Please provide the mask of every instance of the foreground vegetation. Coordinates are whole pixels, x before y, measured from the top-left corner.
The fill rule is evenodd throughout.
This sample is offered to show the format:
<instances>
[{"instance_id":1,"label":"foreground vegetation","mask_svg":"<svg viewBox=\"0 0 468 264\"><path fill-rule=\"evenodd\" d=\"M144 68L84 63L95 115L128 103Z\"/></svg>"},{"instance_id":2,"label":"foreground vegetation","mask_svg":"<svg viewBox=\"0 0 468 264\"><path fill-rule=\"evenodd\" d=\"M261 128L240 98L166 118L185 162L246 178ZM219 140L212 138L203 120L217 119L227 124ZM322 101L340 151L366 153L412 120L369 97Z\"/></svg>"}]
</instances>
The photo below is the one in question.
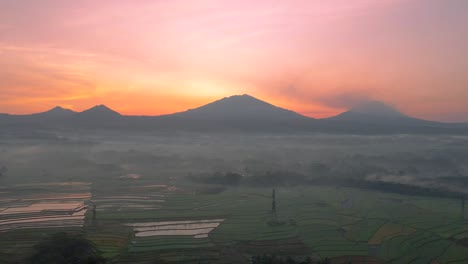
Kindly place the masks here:
<instances>
[{"instance_id":1,"label":"foreground vegetation","mask_svg":"<svg viewBox=\"0 0 468 264\"><path fill-rule=\"evenodd\" d=\"M35 253L27 260L28 263L33 264L103 264L107 261L99 255L98 251L93 243L82 236L76 235L71 235L63 232L54 234L34 246Z\"/></svg>"}]
</instances>

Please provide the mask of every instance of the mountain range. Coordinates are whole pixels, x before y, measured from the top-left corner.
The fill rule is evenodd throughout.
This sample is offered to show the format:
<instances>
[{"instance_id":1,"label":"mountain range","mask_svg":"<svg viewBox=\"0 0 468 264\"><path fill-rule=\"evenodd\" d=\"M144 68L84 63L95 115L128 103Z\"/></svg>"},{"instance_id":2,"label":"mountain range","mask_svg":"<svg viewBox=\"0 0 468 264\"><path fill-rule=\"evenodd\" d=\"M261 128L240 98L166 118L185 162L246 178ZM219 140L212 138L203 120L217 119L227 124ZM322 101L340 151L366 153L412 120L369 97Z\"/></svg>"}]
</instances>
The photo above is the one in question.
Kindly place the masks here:
<instances>
[{"instance_id":1,"label":"mountain range","mask_svg":"<svg viewBox=\"0 0 468 264\"><path fill-rule=\"evenodd\" d=\"M16 115L0 114L0 128L15 128L48 130L59 129L89 129L93 130L110 129L117 131L182 131L217 132L221 131L242 132L251 132L324 133L379 133L464 133L468 132L468 124L445 123L423 120L408 116L400 112L396 109L381 102L376 101L364 102L339 115L324 119L316 119L304 116L290 110L278 107L248 95L235 95L227 97L197 108L173 114L157 116L128 116L122 115L104 105L99 105L82 112L77 112L59 107L54 108L46 112L27 115Z\"/></svg>"}]
</instances>

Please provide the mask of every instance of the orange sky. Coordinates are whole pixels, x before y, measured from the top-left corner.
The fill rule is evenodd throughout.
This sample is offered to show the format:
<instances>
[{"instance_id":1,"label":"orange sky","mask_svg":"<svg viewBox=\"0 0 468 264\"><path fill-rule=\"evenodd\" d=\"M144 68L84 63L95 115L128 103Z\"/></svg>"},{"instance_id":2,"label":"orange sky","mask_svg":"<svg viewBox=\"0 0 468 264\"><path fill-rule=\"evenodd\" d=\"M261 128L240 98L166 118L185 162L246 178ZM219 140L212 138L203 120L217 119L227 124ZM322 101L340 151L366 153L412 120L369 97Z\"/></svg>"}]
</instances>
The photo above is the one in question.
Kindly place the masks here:
<instances>
[{"instance_id":1,"label":"orange sky","mask_svg":"<svg viewBox=\"0 0 468 264\"><path fill-rule=\"evenodd\" d=\"M153 115L184 111L226 96L245 93L309 116L324 117L339 113L364 100L380 100L393 105L408 114L429 119L449 121L468 121L468 0L352 0L231 1L213 0L68 1L54 0L30 1L2 0L0 4L0 112L19 114L44 111L58 105L78 111L103 103L124 114Z\"/></svg>"}]
</instances>

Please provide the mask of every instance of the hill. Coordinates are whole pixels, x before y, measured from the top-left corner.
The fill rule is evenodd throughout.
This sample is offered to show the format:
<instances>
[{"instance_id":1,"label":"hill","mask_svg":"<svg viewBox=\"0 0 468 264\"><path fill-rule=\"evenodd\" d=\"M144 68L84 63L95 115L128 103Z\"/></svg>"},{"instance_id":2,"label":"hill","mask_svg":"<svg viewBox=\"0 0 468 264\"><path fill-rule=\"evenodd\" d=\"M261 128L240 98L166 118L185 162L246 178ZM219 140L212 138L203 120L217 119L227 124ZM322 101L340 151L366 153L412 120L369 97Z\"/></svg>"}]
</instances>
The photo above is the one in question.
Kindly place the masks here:
<instances>
[{"instance_id":1,"label":"hill","mask_svg":"<svg viewBox=\"0 0 468 264\"><path fill-rule=\"evenodd\" d=\"M224 98L200 107L183 112L174 114L176 116L186 118L204 120L258 120L263 121L272 120L270 121L277 120L306 119L308 118L293 111L278 107L246 94L242 95L236 95Z\"/></svg>"}]
</instances>

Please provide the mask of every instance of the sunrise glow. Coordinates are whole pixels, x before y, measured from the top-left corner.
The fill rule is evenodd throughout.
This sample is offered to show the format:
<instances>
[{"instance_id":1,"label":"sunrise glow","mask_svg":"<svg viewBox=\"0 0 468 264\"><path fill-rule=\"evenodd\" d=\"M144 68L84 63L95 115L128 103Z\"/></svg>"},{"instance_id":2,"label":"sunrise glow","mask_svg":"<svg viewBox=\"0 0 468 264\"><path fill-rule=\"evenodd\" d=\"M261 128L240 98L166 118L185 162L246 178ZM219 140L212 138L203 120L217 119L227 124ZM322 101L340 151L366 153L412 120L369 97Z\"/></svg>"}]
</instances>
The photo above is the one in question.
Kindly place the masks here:
<instances>
[{"instance_id":1,"label":"sunrise glow","mask_svg":"<svg viewBox=\"0 0 468 264\"><path fill-rule=\"evenodd\" d=\"M468 2L461 0L446 1L434 0L350 0L238 1L202 0L190 1L174 0L168 1L6 1L0 2L0 113L21 114L44 111L58 105L78 111L103 103L124 114L139 115L156 115L177 112L196 107L226 96L247 93L282 107L313 117L325 117L335 115L364 100L380 100L395 106L406 113L428 119L450 121L468 121L468 106L465 101L468 96L468 28Z\"/></svg>"}]
</instances>

